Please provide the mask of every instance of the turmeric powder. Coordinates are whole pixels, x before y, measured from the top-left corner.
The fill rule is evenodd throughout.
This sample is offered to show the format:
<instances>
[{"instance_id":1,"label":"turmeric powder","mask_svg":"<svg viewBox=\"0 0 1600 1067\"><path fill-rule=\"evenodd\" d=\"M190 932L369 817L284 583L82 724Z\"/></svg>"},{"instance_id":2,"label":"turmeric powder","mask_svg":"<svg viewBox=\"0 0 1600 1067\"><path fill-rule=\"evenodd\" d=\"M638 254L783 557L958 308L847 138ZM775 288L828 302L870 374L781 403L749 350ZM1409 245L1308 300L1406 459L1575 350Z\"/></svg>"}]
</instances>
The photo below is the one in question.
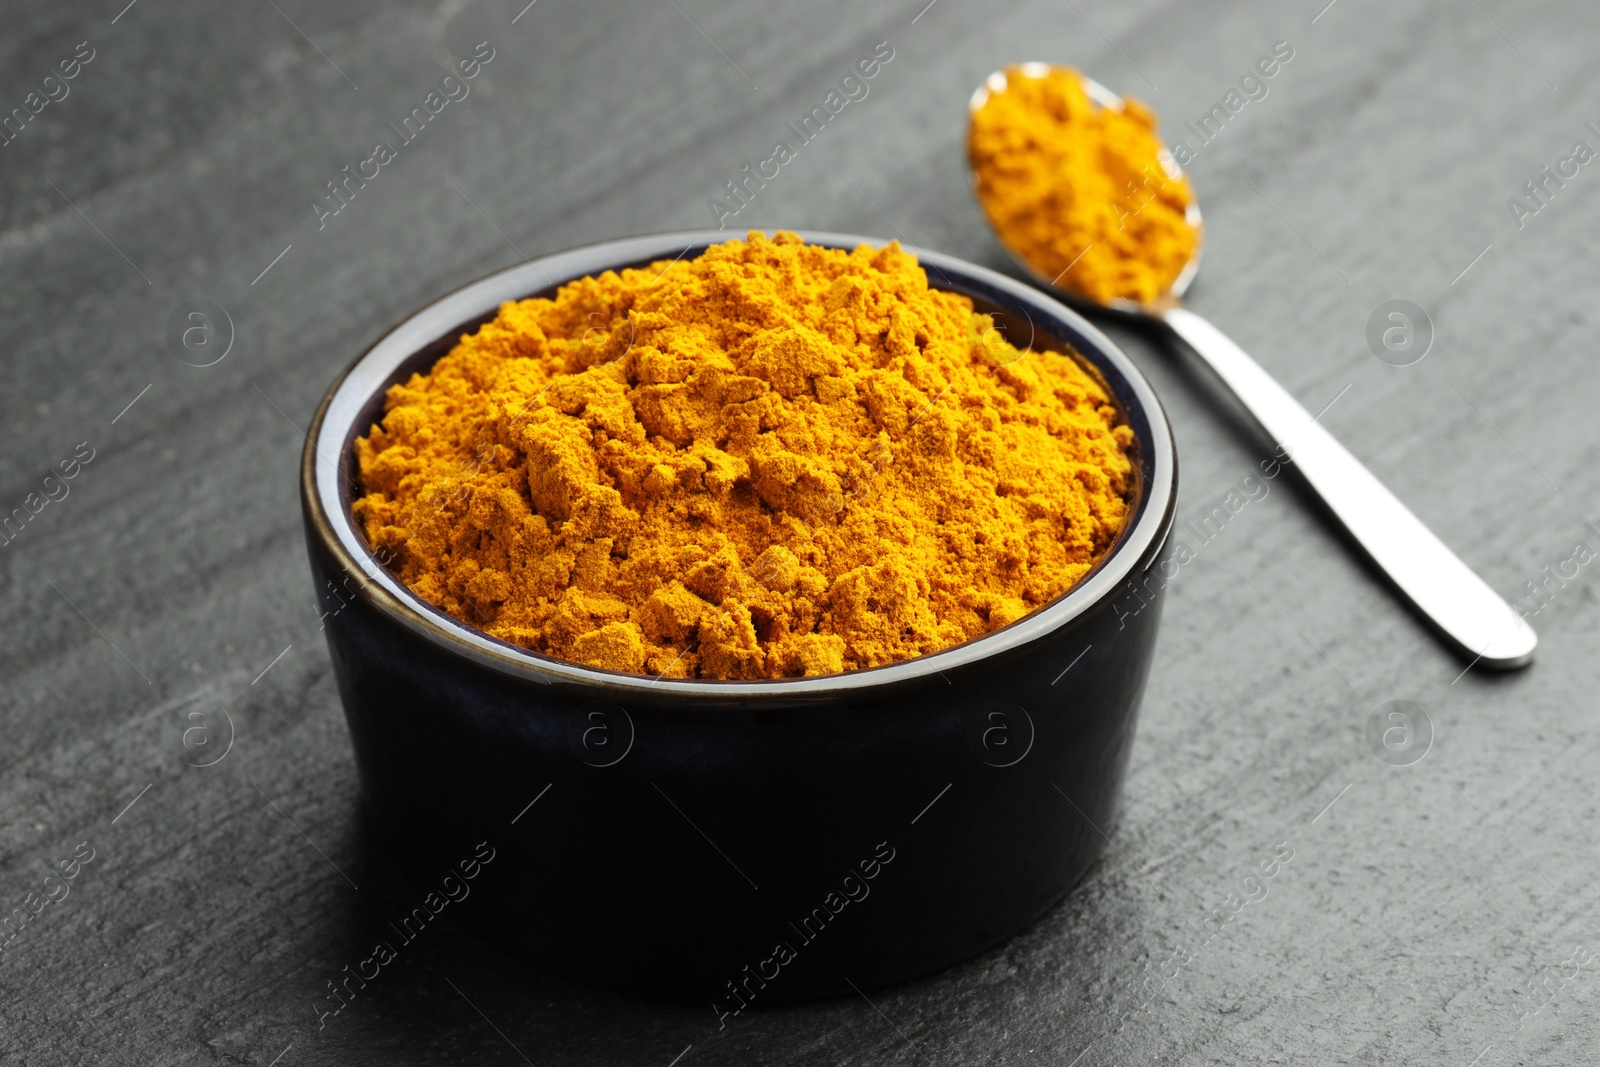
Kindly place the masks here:
<instances>
[{"instance_id":1,"label":"turmeric powder","mask_svg":"<svg viewBox=\"0 0 1600 1067\"><path fill-rule=\"evenodd\" d=\"M1156 138L1156 116L1138 100L1126 97L1121 111L1092 102L1078 73L1068 68L1030 66L1006 68L1003 90L992 91L970 116L968 147L977 198L1003 244L1044 278L1101 304L1118 297L1147 305L1165 294L1199 247L1200 231L1185 218L1194 193Z\"/></svg>"},{"instance_id":2,"label":"turmeric powder","mask_svg":"<svg viewBox=\"0 0 1600 1067\"><path fill-rule=\"evenodd\" d=\"M1123 525L1133 484L1132 434L1100 382L1067 355L1023 352L964 296L931 289L916 259L896 244L843 251L753 232L690 259L570 281L550 297L508 302L429 370L389 389L381 422L355 443L362 486L353 513L375 553L422 599L497 638L540 653L609 670L673 677L752 679L836 673L927 654L1005 626L1061 594L1108 549Z\"/></svg>"}]
</instances>

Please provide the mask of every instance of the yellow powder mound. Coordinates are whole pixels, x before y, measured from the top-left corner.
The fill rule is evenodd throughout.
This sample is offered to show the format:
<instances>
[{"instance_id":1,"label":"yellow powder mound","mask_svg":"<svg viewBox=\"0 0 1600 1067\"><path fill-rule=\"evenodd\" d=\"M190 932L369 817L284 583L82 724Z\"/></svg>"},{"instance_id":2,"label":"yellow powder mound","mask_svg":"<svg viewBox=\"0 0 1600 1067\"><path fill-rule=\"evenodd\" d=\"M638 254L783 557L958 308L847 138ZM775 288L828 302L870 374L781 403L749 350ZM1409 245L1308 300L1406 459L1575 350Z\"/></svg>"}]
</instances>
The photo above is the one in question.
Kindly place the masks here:
<instances>
[{"instance_id":1,"label":"yellow powder mound","mask_svg":"<svg viewBox=\"0 0 1600 1067\"><path fill-rule=\"evenodd\" d=\"M1035 78L1014 67L1006 69L1006 90L992 95L969 119L968 150L980 204L1004 244L1042 276L1100 303L1118 297L1146 304L1164 295L1198 248L1200 233L1184 219L1194 195L1186 177L1170 177L1161 164L1156 116L1137 100L1125 97L1125 111L1105 110L1090 100L1076 71L1055 67Z\"/></svg>"},{"instance_id":2,"label":"yellow powder mound","mask_svg":"<svg viewBox=\"0 0 1600 1067\"><path fill-rule=\"evenodd\" d=\"M378 557L424 600L500 639L541 653L615 671L717 679L753 679L834 673L923 655L995 630L1061 594L1109 547L1123 524L1132 483L1131 438L1103 388L1068 356L1018 352L962 296L931 290L916 260L896 245L847 252L806 245L795 234L749 234L689 259L564 284L554 298L509 302L430 370L390 389L382 422L356 443L363 490L353 512Z\"/></svg>"}]
</instances>

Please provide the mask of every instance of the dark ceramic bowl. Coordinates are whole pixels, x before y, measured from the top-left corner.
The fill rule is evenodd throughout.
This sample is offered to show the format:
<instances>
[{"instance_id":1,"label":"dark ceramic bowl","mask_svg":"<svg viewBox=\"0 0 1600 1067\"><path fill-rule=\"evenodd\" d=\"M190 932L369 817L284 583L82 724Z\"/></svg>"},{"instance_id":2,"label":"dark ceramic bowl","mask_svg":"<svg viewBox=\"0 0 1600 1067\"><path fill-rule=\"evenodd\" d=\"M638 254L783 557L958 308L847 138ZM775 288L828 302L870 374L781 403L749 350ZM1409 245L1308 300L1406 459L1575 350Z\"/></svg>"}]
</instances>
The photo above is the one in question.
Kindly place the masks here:
<instances>
[{"instance_id":1,"label":"dark ceramic bowl","mask_svg":"<svg viewBox=\"0 0 1600 1067\"><path fill-rule=\"evenodd\" d=\"M302 495L311 565L366 800L395 857L427 887L478 856L460 919L554 970L652 995L712 1002L716 1012L882 986L934 972L1008 939L1056 904L1095 861L1110 832L1156 637L1162 581L1148 581L1173 522L1177 470L1170 429L1153 390L1129 359L1084 319L1035 289L952 257L915 249L935 286L964 294L995 315L1015 344L1075 348L1108 384L1136 436L1142 476L1125 530L1099 566L1053 603L994 633L922 658L831 676L749 682L670 680L608 672L536 655L471 629L420 600L374 560L352 523L353 440L380 417L385 389L430 365L507 300L550 294L558 284L586 275L695 254L730 235L713 231L644 236L568 251L496 273L429 304L389 331L337 378L315 415L302 464ZM882 240L806 232L807 242L844 248Z\"/></svg>"}]
</instances>

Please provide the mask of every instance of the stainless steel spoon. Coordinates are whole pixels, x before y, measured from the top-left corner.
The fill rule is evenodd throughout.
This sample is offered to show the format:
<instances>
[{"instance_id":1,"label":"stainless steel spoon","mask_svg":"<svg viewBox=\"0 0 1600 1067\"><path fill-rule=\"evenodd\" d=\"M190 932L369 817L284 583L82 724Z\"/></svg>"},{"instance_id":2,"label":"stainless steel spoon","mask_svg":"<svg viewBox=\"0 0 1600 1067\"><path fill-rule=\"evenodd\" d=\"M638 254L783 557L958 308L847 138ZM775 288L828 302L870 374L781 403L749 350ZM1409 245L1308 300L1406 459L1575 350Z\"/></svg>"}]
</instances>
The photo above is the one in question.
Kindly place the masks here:
<instances>
[{"instance_id":1,"label":"stainless steel spoon","mask_svg":"<svg viewBox=\"0 0 1600 1067\"><path fill-rule=\"evenodd\" d=\"M1012 257L1028 275L1079 309L1105 310L1160 321L1190 346L1238 397L1360 544L1414 604L1477 665L1507 670L1531 663L1538 637L1525 620L1441 541L1256 362L1212 324L1182 306L1181 299L1198 270L1199 247L1165 295L1147 305L1120 298L1098 304L1042 275L1013 251ZM973 113L993 95L1006 91L1007 73L999 70L984 81L968 102ZM1122 110L1123 98L1080 74L1088 96L1099 106ZM1023 76L1040 77L1052 69L1044 63L1020 64ZM1182 172L1163 149L1162 165L1174 180ZM1191 203L1187 221L1200 228L1199 208Z\"/></svg>"}]
</instances>

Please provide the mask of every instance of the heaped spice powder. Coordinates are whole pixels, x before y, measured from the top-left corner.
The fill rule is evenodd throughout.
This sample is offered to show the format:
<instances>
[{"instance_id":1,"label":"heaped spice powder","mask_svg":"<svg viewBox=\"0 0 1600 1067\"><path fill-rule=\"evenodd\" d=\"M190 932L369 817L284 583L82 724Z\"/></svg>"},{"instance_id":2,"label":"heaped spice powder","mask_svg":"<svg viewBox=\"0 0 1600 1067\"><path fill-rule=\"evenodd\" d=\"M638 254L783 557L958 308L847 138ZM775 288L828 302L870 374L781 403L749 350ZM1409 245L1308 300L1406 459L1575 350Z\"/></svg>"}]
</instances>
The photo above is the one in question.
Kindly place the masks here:
<instances>
[{"instance_id":1,"label":"heaped spice powder","mask_svg":"<svg viewBox=\"0 0 1600 1067\"><path fill-rule=\"evenodd\" d=\"M970 118L967 149L980 204L1005 246L1046 279L1101 303L1118 298L1149 304L1164 295L1197 251L1201 234L1185 217L1195 197L1186 178L1178 174L1156 135L1157 117L1137 100L1125 97L1123 110L1103 107L1091 100L1078 73L1065 67L1032 74L1027 67L1007 67L1003 91L992 92Z\"/></svg>"},{"instance_id":2,"label":"heaped spice powder","mask_svg":"<svg viewBox=\"0 0 1600 1067\"><path fill-rule=\"evenodd\" d=\"M794 233L750 234L688 258L566 283L554 297L509 302L426 373L389 389L382 422L356 443L363 487L353 513L375 551L419 597L488 634L537 652L610 670L676 677L753 679L836 673L927 654L1002 627L1061 594L1107 550L1123 525L1133 484L1132 437L1102 386L1068 355L1018 351L964 296L933 290L916 259L895 244L844 251L806 245Z\"/></svg>"}]
</instances>

